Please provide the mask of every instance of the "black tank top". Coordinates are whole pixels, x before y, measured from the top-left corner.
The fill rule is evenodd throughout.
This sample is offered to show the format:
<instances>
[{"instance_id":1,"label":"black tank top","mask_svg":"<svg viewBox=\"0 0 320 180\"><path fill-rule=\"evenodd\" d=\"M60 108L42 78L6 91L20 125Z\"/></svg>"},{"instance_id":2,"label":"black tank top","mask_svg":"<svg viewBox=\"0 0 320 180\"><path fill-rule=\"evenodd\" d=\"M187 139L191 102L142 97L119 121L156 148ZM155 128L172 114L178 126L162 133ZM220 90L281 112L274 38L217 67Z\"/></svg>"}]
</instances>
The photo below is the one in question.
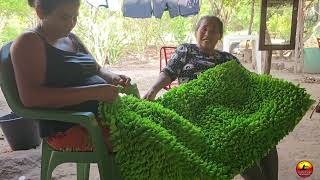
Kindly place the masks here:
<instances>
[{"instance_id":1,"label":"black tank top","mask_svg":"<svg viewBox=\"0 0 320 180\"><path fill-rule=\"evenodd\" d=\"M98 74L98 67L96 62L92 55L88 53L84 47L72 33L69 36L78 51L76 52L70 52L59 49L49 44L43 36L37 31L32 31L35 33L43 40L45 46L46 54L46 78L43 86L59 88L79 86L83 86L97 84L106 84L107 82L102 78ZM40 135L43 137L47 137L66 130L75 125L71 123L66 123L55 121L39 121L40 129ZM66 110L88 112L94 112L97 116L98 102L96 101L88 101L78 105L59 108L62 110Z\"/></svg>"}]
</instances>

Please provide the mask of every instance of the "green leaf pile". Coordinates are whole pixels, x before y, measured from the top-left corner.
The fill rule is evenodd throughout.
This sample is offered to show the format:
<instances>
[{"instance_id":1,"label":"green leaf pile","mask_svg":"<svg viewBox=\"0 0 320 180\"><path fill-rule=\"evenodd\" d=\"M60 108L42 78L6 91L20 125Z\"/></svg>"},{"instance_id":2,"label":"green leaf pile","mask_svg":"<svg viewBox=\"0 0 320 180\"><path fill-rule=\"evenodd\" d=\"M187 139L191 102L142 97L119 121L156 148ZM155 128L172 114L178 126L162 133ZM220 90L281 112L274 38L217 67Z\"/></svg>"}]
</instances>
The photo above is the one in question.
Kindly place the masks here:
<instances>
[{"instance_id":1,"label":"green leaf pile","mask_svg":"<svg viewBox=\"0 0 320 180\"><path fill-rule=\"evenodd\" d=\"M298 87L291 83L264 75L258 75L248 71L233 60L203 72L199 78L171 90L154 102L139 99L132 96L124 96L120 98L113 104L101 103L99 109L100 115L111 129L111 141L114 147L116 161L121 173L122 178L126 180L160 180L231 179L236 175L243 172L247 168L253 165L255 161L262 158L285 136L296 126L313 102L303 88Z\"/></svg>"}]
</instances>

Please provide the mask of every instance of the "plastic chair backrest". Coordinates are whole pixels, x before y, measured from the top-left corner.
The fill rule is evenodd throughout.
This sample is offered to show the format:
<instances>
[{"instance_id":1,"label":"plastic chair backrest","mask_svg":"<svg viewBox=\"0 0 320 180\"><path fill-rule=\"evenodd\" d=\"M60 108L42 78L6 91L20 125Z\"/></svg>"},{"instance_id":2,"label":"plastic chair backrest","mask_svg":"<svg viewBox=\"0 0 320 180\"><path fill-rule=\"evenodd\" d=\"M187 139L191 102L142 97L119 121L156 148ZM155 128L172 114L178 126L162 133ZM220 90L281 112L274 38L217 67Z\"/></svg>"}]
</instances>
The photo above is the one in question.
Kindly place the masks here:
<instances>
[{"instance_id":1,"label":"plastic chair backrest","mask_svg":"<svg viewBox=\"0 0 320 180\"><path fill-rule=\"evenodd\" d=\"M170 46L163 46L165 47L161 47L160 52L160 73L162 70L168 63L175 51L176 47ZM168 90L172 88L172 86L177 86L179 82L175 81L170 84L164 87L165 90Z\"/></svg>"},{"instance_id":2,"label":"plastic chair backrest","mask_svg":"<svg viewBox=\"0 0 320 180\"><path fill-rule=\"evenodd\" d=\"M13 43L11 42L2 47L0 51L0 83L2 91L8 104L12 111L16 113L18 116L32 119L45 120L51 120L75 123L79 124L87 129L91 137L92 142L95 148L94 152L66 152L56 151L50 148L44 139L42 145L41 176L41 180L47 180L51 179L52 171L60 164L67 162L77 162L77 174L79 179L88 179L88 172L90 167L90 163L97 163L99 168L100 178L103 180L110 179L118 179L119 176L115 167L112 167L112 158L109 154L106 146L104 142L102 131L97 122L93 113L91 112L77 112L57 110L40 109L28 108L24 107L20 100L14 75L14 72L10 56L10 47ZM131 92L138 92L137 87L133 86Z\"/></svg>"},{"instance_id":3,"label":"plastic chair backrest","mask_svg":"<svg viewBox=\"0 0 320 180\"><path fill-rule=\"evenodd\" d=\"M0 61L1 59L0 66L0 79L1 77L0 83L2 91L8 104L12 111L17 112L23 111L24 108L20 100L17 88L12 65L10 58L10 47L12 43L13 42L7 43L9 44L4 45L0 53Z\"/></svg>"}]
</instances>

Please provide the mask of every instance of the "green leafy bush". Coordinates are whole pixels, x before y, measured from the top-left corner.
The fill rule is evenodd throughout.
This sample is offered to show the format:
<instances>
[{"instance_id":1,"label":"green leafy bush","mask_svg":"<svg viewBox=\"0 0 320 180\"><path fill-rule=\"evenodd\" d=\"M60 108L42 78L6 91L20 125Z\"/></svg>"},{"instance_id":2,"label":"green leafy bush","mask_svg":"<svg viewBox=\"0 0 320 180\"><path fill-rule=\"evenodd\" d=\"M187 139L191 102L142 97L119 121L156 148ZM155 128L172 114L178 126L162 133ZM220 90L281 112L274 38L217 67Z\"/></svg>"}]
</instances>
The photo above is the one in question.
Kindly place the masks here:
<instances>
[{"instance_id":1,"label":"green leafy bush","mask_svg":"<svg viewBox=\"0 0 320 180\"><path fill-rule=\"evenodd\" d=\"M120 169L123 179L135 179L139 180L148 179L156 180L165 179L180 180L189 179L230 179L252 165L254 161L262 158L285 136L295 127L313 102L303 88L299 88L291 83L268 76L260 76L246 70L235 62L231 61L206 71L197 79L173 89L155 102L141 100L131 96L124 96L120 98L113 104L103 103L99 106L101 115L111 129L111 140L114 146L116 161Z\"/></svg>"}]
</instances>

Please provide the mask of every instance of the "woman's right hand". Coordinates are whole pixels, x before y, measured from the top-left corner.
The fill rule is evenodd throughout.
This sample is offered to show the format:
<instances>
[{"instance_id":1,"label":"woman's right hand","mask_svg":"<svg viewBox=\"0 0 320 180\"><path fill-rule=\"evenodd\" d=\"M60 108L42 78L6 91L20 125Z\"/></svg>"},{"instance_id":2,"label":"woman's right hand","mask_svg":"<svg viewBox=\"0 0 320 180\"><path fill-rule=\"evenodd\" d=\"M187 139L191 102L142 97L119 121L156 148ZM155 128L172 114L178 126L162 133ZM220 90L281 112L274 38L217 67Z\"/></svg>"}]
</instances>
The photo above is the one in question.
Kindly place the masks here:
<instances>
[{"instance_id":1,"label":"woman's right hand","mask_svg":"<svg viewBox=\"0 0 320 180\"><path fill-rule=\"evenodd\" d=\"M117 87L113 85L109 85L109 84L105 86L104 86L101 88L99 88L99 92L97 93L98 97L98 99L96 100L101 101L108 102L110 103L116 100L119 94Z\"/></svg>"},{"instance_id":2,"label":"woman's right hand","mask_svg":"<svg viewBox=\"0 0 320 180\"><path fill-rule=\"evenodd\" d=\"M151 100L155 100L157 93L164 87L172 82L172 81L168 75L166 73L162 72L161 72L157 81L149 90L143 97L143 99Z\"/></svg>"},{"instance_id":3,"label":"woman's right hand","mask_svg":"<svg viewBox=\"0 0 320 180\"><path fill-rule=\"evenodd\" d=\"M150 90L144 95L142 99L151 100L155 100L156 95L157 93L151 89L152 90Z\"/></svg>"}]
</instances>

